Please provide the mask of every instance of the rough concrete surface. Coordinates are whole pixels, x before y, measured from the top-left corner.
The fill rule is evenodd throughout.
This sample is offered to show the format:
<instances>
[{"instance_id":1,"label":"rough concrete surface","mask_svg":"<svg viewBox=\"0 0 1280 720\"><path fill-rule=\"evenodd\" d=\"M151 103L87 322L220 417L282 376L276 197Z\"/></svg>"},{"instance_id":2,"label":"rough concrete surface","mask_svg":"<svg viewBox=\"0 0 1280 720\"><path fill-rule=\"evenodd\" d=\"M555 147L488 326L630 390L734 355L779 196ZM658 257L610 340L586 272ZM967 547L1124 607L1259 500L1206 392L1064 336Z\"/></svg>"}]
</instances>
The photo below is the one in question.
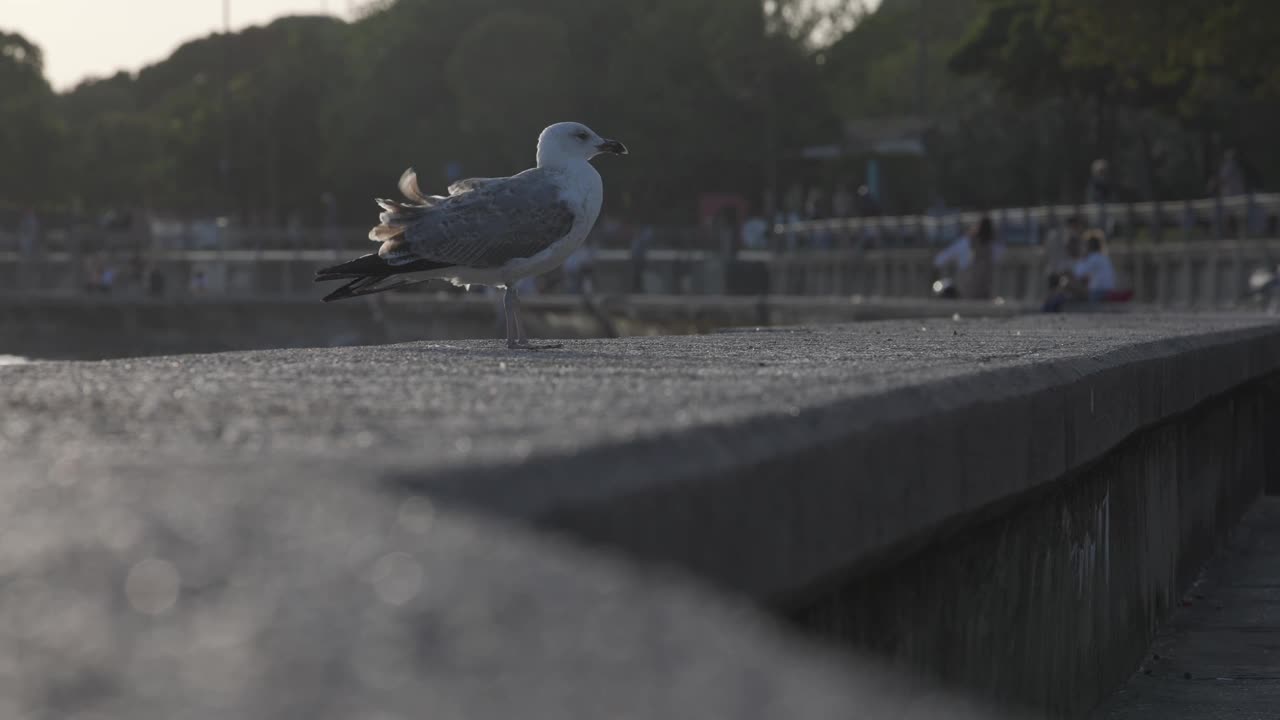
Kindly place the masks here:
<instances>
[{"instance_id":1,"label":"rough concrete surface","mask_svg":"<svg viewBox=\"0 0 1280 720\"><path fill-rule=\"evenodd\" d=\"M594 540L669 563L755 597L779 594L1034 486L1098 455L1135 430L1274 369L1280 333L1269 319L1130 317L907 322L614 341L571 341L561 350L522 354L485 341L167 357L96 363L46 363L0 368L0 450L4 471L0 672L15 717L385 717L928 717L939 708L906 680L885 681L876 670L840 668L779 635L758 618L687 584L569 544ZM524 518L571 533L572 541L506 523ZM915 474L895 478L891 457L907 458ZM956 717L960 707L942 699L945 716Z\"/></svg>"},{"instance_id":2,"label":"rough concrete surface","mask_svg":"<svg viewBox=\"0 0 1280 720\"><path fill-rule=\"evenodd\" d=\"M1048 482L1104 453L1131 432L1275 368L1280 354L1280 326L1270 319L1233 317L1094 316L878 323L829 328L744 331L694 337L571 341L562 351L510 352L495 340L167 357L98 363L46 363L8 368L0 395L0 451L68 462L92 456L144 458L161 465L172 456L216 465L232 458L286 464L301 457L347 468L354 481L382 483L517 517L532 518L657 559L677 562L725 585L757 595L776 595L937 529L939 525ZM939 488L937 477L962 478Z\"/></svg>"},{"instance_id":3,"label":"rough concrete surface","mask_svg":"<svg viewBox=\"0 0 1280 720\"><path fill-rule=\"evenodd\" d=\"M439 509L423 496L390 497L311 465L278 470L232 460L218 472L177 463L103 464L77 475L6 465L0 509L0 716L6 720L371 719L544 720L618 718L984 718L991 714L915 680L879 669L869 662L832 657L789 637L748 608L716 597L676 577L631 569L619 561L500 523Z\"/></svg>"},{"instance_id":4,"label":"rough concrete surface","mask_svg":"<svg viewBox=\"0 0 1280 720\"><path fill-rule=\"evenodd\" d=\"M1130 681L1093 715L1098 720L1273 720L1280 715L1280 497L1262 500L1246 518L1225 550L1206 570L1202 578L1186 593L1183 603L1157 638L1142 666Z\"/></svg>"},{"instance_id":5,"label":"rough concrete surface","mask_svg":"<svg viewBox=\"0 0 1280 720\"><path fill-rule=\"evenodd\" d=\"M7 293L0 278L0 352L41 358L83 360L263 349L370 345L423 340L446 341L504 336L500 295L475 292L402 292L368 296L356 301L328 304L317 301L329 289L312 283L309 270L305 288L316 295L208 296L157 298L124 295L103 297L61 293ZM582 338L692 334L724 327L798 325L922 317L949 317L954 313L980 317L1011 317L1024 309L1012 303L967 302L849 297L781 297L609 295L535 295L522 299L522 317L531 335Z\"/></svg>"}]
</instances>

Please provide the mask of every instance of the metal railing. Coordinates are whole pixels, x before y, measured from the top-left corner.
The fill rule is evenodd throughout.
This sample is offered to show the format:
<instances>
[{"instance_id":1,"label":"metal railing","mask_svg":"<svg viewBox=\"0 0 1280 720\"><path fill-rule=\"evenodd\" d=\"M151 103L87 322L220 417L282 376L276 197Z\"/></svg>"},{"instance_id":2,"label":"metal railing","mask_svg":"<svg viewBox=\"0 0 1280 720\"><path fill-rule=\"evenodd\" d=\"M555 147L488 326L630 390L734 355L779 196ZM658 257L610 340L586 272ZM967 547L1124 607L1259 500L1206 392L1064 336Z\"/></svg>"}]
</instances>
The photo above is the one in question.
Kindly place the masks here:
<instances>
[{"instance_id":1,"label":"metal railing","mask_svg":"<svg viewBox=\"0 0 1280 720\"><path fill-rule=\"evenodd\" d=\"M1165 202L1054 205L922 215L833 218L776 224L763 247L738 244L735 256L741 260L765 260L776 255L825 251L932 247L952 240L985 216L994 221L1000 241L1010 246L1033 246L1039 244L1045 232L1077 216L1117 238L1184 241L1280 237L1280 193ZM225 227L214 229L192 225L183 227L169 226L158 232L150 228L128 231L107 230L89 227L44 232L32 250L45 260L108 254L118 260L140 255L149 260L225 261L266 260L301 260L322 262L374 249L366 238L367 227L304 229ZM648 261L700 261L724 257L728 244L708 227L663 227L654 229L652 241L645 253ZM589 244L598 259L618 261L632 257L627 233L610 234L598 226ZM12 260L24 251L16 234L0 231L0 256Z\"/></svg>"},{"instance_id":2,"label":"metal railing","mask_svg":"<svg viewBox=\"0 0 1280 720\"><path fill-rule=\"evenodd\" d=\"M795 250L826 247L841 239L884 246L924 246L950 241L985 216L991 218L1001 238L1008 244L1037 244L1045 230L1065 223L1069 217L1077 216L1092 226L1106 229L1113 234L1131 238L1144 235L1157 242L1166 239L1192 240L1203 239L1274 237L1280 228L1280 194L1272 193L1165 202L1114 203L1005 208L988 211L960 211L929 215L830 218L777 224L773 227L774 245Z\"/></svg>"}]
</instances>

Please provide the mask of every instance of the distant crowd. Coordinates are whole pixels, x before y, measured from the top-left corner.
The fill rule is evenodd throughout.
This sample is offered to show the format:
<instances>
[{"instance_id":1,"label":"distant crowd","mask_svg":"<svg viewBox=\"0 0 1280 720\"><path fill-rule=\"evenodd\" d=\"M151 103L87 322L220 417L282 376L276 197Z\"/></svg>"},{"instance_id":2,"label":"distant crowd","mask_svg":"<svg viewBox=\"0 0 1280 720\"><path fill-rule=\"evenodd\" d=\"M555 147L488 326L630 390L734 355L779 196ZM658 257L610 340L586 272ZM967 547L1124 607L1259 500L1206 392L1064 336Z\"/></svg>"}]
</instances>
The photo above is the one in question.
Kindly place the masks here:
<instances>
[{"instance_id":1,"label":"distant crowd","mask_svg":"<svg viewBox=\"0 0 1280 720\"><path fill-rule=\"evenodd\" d=\"M666 246L719 250L731 257L740 249L789 251L857 249L882 240L874 234L822 228L775 231L798 222L839 218L876 218L883 213L875 192L868 185L842 180L831 185L790 183L782 193L767 193L754 205L737 196L722 196L704 207L699 228L660 228L648 222L630 223L606 212L591 239L567 260L563 274L541 279L547 290L585 292L591 287L596 248L630 249L633 269L629 284L634 292L643 292L647 257L662 235ZM1042 246L1047 284L1045 310L1059 310L1073 301L1104 302L1124 296L1106 249L1108 228L1091 228L1077 215L1029 241ZM934 292L942 296L975 299L991 298L996 266L1006 252L1005 243L991 218L985 217L956 237L942 234L946 223L935 224L928 242L945 244L935 257ZM131 292L156 296L165 294L165 277L147 260L145 247L121 252L88 251L81 257L83 286L88 293ZM348 244L350 232L339 227L336 198L330 192L320 197L317 227L304 227L301 212L291 213L278 239L286 247L303 248L315 243L334 248ZM1227 198L1245 193L1249 184L1235 151L1226 150L1205 191ZM16 249L23 256L41 254L41 217L29 206L5 223L15 229ZM1112 183L1107 162L1099 159L1092 163L1083 194L1086 204L1109 203L1124 195ZM179 234L196 247L215 247L224 241L211 220L189 222ZM150 225L150 221L127 211L106 213L93 224L103 230L128 230ZM210 290L206 273L192 268L185 291L198 295ZM930 216L951 216L940 198L929 211Z\"/></svg>"},{"instance_id":2,"label":"distant crowd","mask_svg":"<svg viewBox=\"0 0 1280 720\"><path fill-rule=\"evenodd\" d=\"M1090 229L1080 216L1071 216L1065 224L1046 233L1043 245L1043 270L1046 281L1045 299L1042 308L1045 312L1060 312L1071 302L1091 304L1127 300L1129 296L1118 288L1116 268L1106 250L1106 235L1101 229ZM994 224L988 216L984 218L934 256L935 292L941 297L980 300L992 298L995 267L1005 253L1005 246L997 241Z\"/></svg>"}]
</instances>

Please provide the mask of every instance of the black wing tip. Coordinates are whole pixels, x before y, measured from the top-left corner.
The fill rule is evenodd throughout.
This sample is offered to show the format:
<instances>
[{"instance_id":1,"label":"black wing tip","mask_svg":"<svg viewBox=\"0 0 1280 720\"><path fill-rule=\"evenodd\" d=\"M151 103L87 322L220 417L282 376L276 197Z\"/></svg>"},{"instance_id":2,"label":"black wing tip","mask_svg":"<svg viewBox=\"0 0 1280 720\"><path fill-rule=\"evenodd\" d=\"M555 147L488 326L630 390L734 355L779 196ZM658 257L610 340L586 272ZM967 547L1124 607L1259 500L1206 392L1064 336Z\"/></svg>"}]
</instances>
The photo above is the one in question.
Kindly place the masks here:
<instances>
[{"instance_id":1,"label":"black wing tip","mask_svg":"<svg viewBox=\"0 0 1280 720\"><path fill-rule=\"evenodd\" d=\"M376 253L370 253L347 262L317 270L315 276L317 282L326 280L349 279L372 275L387 275L390 268L382 258Z\"/></svg>"},{"instance_id":2,"label":"black wing tip","mask_svg":"<svg viewBox=\"0 0 1280 720\"><path fill-rule=\"evenodd\" d=\"M355 292L355 286L365 278L356 278L338 288L321 298L321 302L328 303L356 297L367 293L361 293Z\"/></svg>"}]
</instances>

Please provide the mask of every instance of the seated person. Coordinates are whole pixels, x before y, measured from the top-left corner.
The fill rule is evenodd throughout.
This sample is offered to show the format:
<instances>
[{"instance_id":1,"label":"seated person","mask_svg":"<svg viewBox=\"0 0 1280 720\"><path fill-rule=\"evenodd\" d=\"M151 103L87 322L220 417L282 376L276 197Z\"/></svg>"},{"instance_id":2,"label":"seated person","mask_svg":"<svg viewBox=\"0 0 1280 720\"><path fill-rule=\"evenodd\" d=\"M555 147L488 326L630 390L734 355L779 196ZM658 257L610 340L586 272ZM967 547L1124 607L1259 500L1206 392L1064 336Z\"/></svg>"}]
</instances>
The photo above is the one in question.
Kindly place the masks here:
<instances>
[{"instance_id":1,"label":"seated person","mask_svg":"<svg viewBox=\"0 0 1280 720\"><path fill-rule=\"evenodd\" d=\"M1115 289L1116 275L1113 264L1105 251L1104 235L1101 231L1094 230L1085 234L1086 254L1084 258L1077 262L1073 270L1074 278L1083 285L1086 297L1092 302L1102 302Z\"/></svg>"},{"instance_id":2,"label":"seated person","mask_svg":"<svg viewBox=\"0 0 1280 720\"><path fill-rule=\"evenodd\" d=\"M1086 255L1075 264L1070 278L1064 280L1056 292L1052 293L1042 309L1046 312L1059 312L1065 303L1072 300L1086 300L1090 302L1103 302L1115 290L1116 276L1114 266L1105 251L1105 239L1101 231L1094 230L1086 233L1083 237L1086 248Z\"/></svg>"},{"instance_id":3,"label":"seated person","mask_svg":"<svg viewBox=\"0 0 1280 720\"><path fill-rule=\"evenodd\" d=\"M1004 247L995 241L995 227L990 218L983 216L976 225L935 256L934 263L936 278L950 266L954 266L956 273L954 288L959 293L951 293L948 297L957 296L968 299L986 299L991 297L994 271L993 266L1003 257Z\"/></svg>"}]
</instances>

